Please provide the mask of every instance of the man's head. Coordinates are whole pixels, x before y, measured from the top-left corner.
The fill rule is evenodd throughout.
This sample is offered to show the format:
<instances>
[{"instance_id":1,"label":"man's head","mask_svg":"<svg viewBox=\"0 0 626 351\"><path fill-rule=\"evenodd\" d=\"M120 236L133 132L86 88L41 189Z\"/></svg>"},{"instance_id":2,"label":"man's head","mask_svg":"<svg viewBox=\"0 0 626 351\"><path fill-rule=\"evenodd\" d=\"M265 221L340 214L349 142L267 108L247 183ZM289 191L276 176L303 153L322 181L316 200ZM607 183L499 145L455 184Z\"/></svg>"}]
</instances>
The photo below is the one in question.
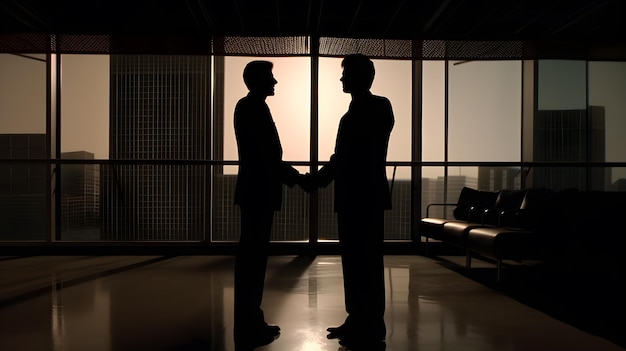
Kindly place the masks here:
<instances>
[{"instance_id":1,"label":"man's head","mask_svg":"<svg viewBox=\"0 0 626 351\"><path fill-rule=\"evenodd\" d=\"M352 93L364 91L368 91L370 89L374 79L375 71L373 63L367 56L360 54L353 54L345 57L342 61L343 73L341 78L344 92L348 93Z\"/></svg>"},{"instance_id":2,"label":"man's head","mask_svg":"<svg viewBox=\"0 0 626 351\"><path fill-rule=\"evenodd\" d=\"M244 83L251 92L259 93L265 96L269 96L274 95L274 86L278 83L272 74L273 62L257 60L249 62L244 69L243 74Z\"/></svg>"}]
</instances>

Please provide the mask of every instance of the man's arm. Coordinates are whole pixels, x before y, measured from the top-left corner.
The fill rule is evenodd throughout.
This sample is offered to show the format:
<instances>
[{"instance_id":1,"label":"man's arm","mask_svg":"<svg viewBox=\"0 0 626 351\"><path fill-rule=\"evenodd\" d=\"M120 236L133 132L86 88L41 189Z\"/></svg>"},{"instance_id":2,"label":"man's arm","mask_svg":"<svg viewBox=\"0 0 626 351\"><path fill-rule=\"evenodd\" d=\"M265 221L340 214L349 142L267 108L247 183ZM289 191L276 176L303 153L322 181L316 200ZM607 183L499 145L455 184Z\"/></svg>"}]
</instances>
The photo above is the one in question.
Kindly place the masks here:
<instances>
[{"instance_id":1,"label":"man's arm","mask_svg":"<svg viewBox=\"0 0 626 351\"><path fill-rule=\"evenodd\" d=\"M335 177L337 166L337 158L336 154L333 154L330 159L330 162L322 167L314 176L314 181L318 187L325 187L329 185L333 181Z\"/></svg>"},{"instance_id":2,"label":"man's arm","mask_svg":"<svg viewBox=\"0 0 626 351\"><path fill-rule=\"evenodd\" d=\"M292 187L296 184L298 183L300 174L298 170L283 161L281 161L281 178L283 183L291 188Z\"/></svg>"}]
</instances>

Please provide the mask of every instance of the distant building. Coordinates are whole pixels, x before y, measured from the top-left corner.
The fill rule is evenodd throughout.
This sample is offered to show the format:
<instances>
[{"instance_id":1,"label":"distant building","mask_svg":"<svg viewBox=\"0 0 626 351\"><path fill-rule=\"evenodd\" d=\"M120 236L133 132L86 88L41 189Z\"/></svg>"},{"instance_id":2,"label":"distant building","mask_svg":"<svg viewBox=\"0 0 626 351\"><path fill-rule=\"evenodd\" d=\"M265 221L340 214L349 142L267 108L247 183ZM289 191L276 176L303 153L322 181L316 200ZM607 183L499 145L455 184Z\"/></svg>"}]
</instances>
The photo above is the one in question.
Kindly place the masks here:
<instances>
[{"instance_id":1,"label":"distant building","mask_svg":"<svg viewBox=\"0 0 626 351\"><path fill-rule=\"evenodd\" d=\"M612 191L626 191L626 179L622 178L620 178L613 183L610 189Z\"/></svg>"},{"instance_id":2,"label":"distant building","mask_svg":"<svg viewBox=\"0 0 626 351\"><path fill-rule=\"evenodd\" d=\"M385 212L385 239L390 240L398 239L407 240L411 238L411 225L412 221L411 210L411 200L412 196L411 191L411 179L396 179L393 184L393 188L391 188L392 202L392 209Z\"/></svg>"},{"instance_id":3,"label":"distant building","mask_svg":"<svg viewBox=\"0 0 626 351\"><path fill-rule=\"evenodd\" d=\"M478 167L478 189L486 191L498 191L504 189L512 190L521 188L521 177L520 168L502 167Z\"/></svg>"},{"instance_id":4,"label":"distant building","mask_svg":"<svg viewBox=\"0 0 626 351\"><path fill-rule=\"evenodd\" d=\"M275 212L271 240L276 241L308 241L309 205L309 195L297 186L291 188L283 186L283 203L281 211ZM214 178L213 194L215 200L213 204L212 232L214 241L238 241L240 233L240 216L239 207L234 204L233 196L237 178L237 174L217 174Z\"/></svg>"},{"instance_id":5,"label":"distant building","mask_svg":"<svg viewBox=\"0 0 626 351\"><path fill-rule=\"evenodd\" d=\"M605 116L604 107L598 106L590 106L588 110L541 110L536 113L534 123L534 154L533 161L538 162L605 162ZM533 170L533 187L544 187L556 190L570 188L576 188L582 190L587 190L587 178L590 177L589 185L596 190L605 190L609 185L607 178L608 174L604 167L591 169L588 173L586 167L543 167L535 166Z\"/></svg>"},{"instance_id":6,"label":"distant building","mask_svg":"<svg viewBox=\"0 0 626 351\"><path fill-rule=\"evenodd\" d=\"M46 240L47 217L46 206L46 175L47 165L40 163L31 163L7 164L1 163L0 168L0 240ZM46 134L0 134L0 158L13 159L46 159Z\"/></svg>"},{"instance_id":7,"label":"distant building","mask_svg":"<svg viewBox=\"0 0 626 351\"><path fill-rule=\"evenodd\" d=\"M65 164L60 167L61 181L61 238L64 240L100 240L100 165L92 164ZM60 153L62 159L94 159L94 154L90 152L82 151Z\"/></svg>"},{"instance_id":8,"label":"distant building","mask_svg":"<svg viewBox=\"0 0 626 351\"><path fill-rule=\"evenodd\" d=\"M210 137L210 58L202 56L126 55L112 55L110 59L110 147L109 154L111 160L209 160ZM115 165L102 169L102 230L104 239L115 240L204 240L208 215L206 199L209 167L201 165L164 164L160 165Z\"/></svg>"}]
</instances>

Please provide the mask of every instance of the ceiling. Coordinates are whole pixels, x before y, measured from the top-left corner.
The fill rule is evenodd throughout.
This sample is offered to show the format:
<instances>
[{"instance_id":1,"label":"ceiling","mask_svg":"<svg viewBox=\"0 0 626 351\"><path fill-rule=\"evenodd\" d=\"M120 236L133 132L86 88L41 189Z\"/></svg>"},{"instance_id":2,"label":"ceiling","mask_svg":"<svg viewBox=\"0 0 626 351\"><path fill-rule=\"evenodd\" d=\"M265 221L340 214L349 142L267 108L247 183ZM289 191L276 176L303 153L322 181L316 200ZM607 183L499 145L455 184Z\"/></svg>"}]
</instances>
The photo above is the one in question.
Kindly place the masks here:
<instances>
[{"instance_id":1,"label":"ceiling","mask_svg":"<svg viewBox=\"0 0 626 351\"><path fill-rule=\"evenodd\" d=\"M0 4L0 33L5 35L31 33L165 37L260 36L274 37L291 36L317 36L322 37L474 41L479 40L507 40L579 43L585 45L624 45L626 41L626 23L620 1L606 0L541 0L441 0L437 1L393 0L374 1L358 0L172 0L104 0L64 1L4 0Z\"/></svg>"}]
</instances>

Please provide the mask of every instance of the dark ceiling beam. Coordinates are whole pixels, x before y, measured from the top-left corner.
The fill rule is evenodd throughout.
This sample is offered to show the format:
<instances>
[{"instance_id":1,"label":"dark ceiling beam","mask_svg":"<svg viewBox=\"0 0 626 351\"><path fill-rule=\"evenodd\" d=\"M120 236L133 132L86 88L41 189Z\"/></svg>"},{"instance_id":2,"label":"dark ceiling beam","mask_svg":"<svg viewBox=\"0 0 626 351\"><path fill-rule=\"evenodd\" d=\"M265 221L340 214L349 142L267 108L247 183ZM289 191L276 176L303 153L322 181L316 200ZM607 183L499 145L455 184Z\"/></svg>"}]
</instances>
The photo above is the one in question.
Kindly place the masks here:
<instances>
[{"instance_id":1,"label":"dark ceiling beam","mask_svg":"<svg viewBox=\"0 0 626 351\"><path fill-rule=\"evenodd\" d=\"M350 27L347 34L349 35L351 34L355 24L362 5L362 0L360 0L358 5L353 16Z\"/></svg>"},{"instance_id":2,"label":"dark ceiling beam","mask_svg":"<svg viewBox=\"0 0 626 351\"><path fill-rule=\"evenodd\" d=\"M210 14L208 10L204 4L203 0L198 0L198 5L203 18L208 27L210 33L213 33L215 30L215 26L213 22Z\"/></svg>"},{"instance_id":3,"label":"dark ceiling beam","mask_svg":"<svg viewBox=\"0 0 626 351\"><path fill-rule=\"evenodd\" d=\"M0 8L4 12L10 14L12 17L23 25L29 28L49 28L48 24L40 16L36 15L34 10L28 8L19 1L12 0L9 5L0 1Z\"/></svg>"},{"instance_id":4,"label":"dark ceiling beam","mask_svg":"<svg viewBox=\"0 0 626 351\"><path fill-rule=\"evenodd\" d=\"M321 23L323 11L324 0L320 0L319 12L318 17L317 23L315 31L315 34L319 34L320 30Z\"/></svg>"},{"instance_id":5,"label":"dark ceiling beam","mask_svg":"<svg viewBox=\"0 0 626 351\"><path fill-rule=\"evenodd\" d=\"M311 14L312 8L312 0L309 0L308 3L307 14L306 18L305 33L310 33L310 24L311 18L312 12Z\"/></svg>"},{"instance_id":6,"label":"dark ceiling beam","mask_svg":"<svg viewBox=\"0 0 626 351\"><path fill-rule=\"evenodd\" d=\"M195 13L196 12L195 9L193 9L191 4L190 3L191 0L186 0L184 1L187 11L188 9L189 14L193 20L196 28L200 31L202 30L202 27Z\"/></svg>"},{"instance_id":7,"label":"dark ceiling beam","mask_svg":"<svg viewBox=\"0 0 626 351\"><path fill-rule=\"evenodd\" d=\"M392 17L383 33L383 36L386 36L390 29L394 23L399 13L406 1L407 0L403 0L398 4L396 9Z\"/></svg>"},{"instance_id":8,"label":"dark ceiling beam","mask_svg":"<svg viewBox=\"0 0 626 351\"><path fill-rule=\"evenodd\" d=\"M280 3L279 5L280 0L276 0L275 5L276 3L276 16L277 28L280 32L281 28L281 18L280 7Z\"/></svg>"},{"instance_id":9,"label":"dark ceiling beam","mask_svg":"<svg viewBox=\"0 0 626 351\"><path fill-rule=\"evenodd\" d=\"M515 30L514 29L513 34L517 35L521 34L529 28L530 28L541 19L547 16L556 6L556 4L552 4L552 6L548 6L548 8L543 8L540 10L536 11L536 15L535 15Z\"/></svg>"},{"instance_id":10,"label":"dark ceiling beam","mask_svg":"<svg viewBox=\"0 0 626 351\"><path fill-rule=\"evenodd\" d=\"M246 31L246 30L241 13L237 0L232 0L235 8L235 12L241 28L242 33L245 33Z\"/></svg>"},{"instance_id":11,"label":"dark ceiling beam","mask_svg":"<svg viewBox=\"0 0 626 351\"><path fill-rule=\"evenodd\" d=\"M470 36L474 33L480 28L493 19L494 14L495 14L502 9L504 5L509 3L504 1L500 1L497 6L490 6L488 11L484 11L482 16L476 20L473 26L466 31L465 35Z\"/></svg>"},{"instance_id":12,"label":"dark ceiling beam","mask_svg":"<svg viewBox=\"0 0 626 351\"><path fill-rule=\"evenodd\" d=\"M591 1L586 4L583 8L575 12L567 19L563 21L552 29L548 35L556 35L570 27L576 23L582 20L594 12L608 4L606 0L601 2L599 1Z\"/></svg>"},{"instance_id":13,"label":"dark ceiling beam","mask_svg":"<svg viewBox=\"0 0 626 351\"><path fill-rule=\"evenodd\" d=\"M447 0L443 2L442 2L439 7L423 27L422 30L425 33L429 31L434 24L444 12L448 6L450 4L451 0Z\"/></svg>"}]
</instances>

